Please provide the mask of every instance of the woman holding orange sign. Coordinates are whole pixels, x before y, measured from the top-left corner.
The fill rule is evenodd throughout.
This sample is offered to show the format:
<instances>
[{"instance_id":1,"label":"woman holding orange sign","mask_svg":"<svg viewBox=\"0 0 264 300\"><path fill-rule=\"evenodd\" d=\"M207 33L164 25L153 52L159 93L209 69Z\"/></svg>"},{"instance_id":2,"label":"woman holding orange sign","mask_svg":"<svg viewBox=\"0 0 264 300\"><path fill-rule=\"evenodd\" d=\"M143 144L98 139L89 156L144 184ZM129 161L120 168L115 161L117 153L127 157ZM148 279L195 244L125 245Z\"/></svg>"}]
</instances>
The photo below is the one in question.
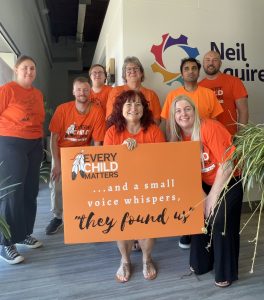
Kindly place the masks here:
<instances>
[{"instance_id":1,"label":"woman holding orange sign","mask_svg":"<svg viewBox=\"0 0 264 300\"><path fill-rule=\"evenodd\" d=\"M129 90L121 93L116 99L111 116L107 121L107 130L104 141L104 145L113 145L126 144L129 150L132 150L136 147L137 143L153 143L166 142L163 133L155 123L147 101L141 92L133 90ZM131 274L131 264L130 255L134 240L117 241L118 248L121 254L121 263L116 274L116 280L123 283L129 281ZM143 275L145 279L152 280L156 278L157 272L152 259L151 254L154 243L154 239L144 239L138 241L142 250L143 260Z\"/></svg>"},{"instance_id":2,"label":"woman holding orange sign","mask_svg":"<svg viewBox=\"0 0 264 300\"><path fill-rule=\"evenodd\" d=\"M219 287L227 287L234 281L238 279L239 236L241 210L243 195L243 189L238 177L231 177L233 167L229 160L234 150L230 133L219 122L209 119L200 120L197 109L191 99L185 95L180 95L176 97L171 106L170 113L170 124L172 141L199 141L201 152L201 169L205 202L204 209L204 214L208 223L207 234L191 235L191 241L190 264L191 271L200 275L215 269L215 285ZM228 187L223 200L218 201L221 197L226 186Z\"/></svg>"}]
</instances>

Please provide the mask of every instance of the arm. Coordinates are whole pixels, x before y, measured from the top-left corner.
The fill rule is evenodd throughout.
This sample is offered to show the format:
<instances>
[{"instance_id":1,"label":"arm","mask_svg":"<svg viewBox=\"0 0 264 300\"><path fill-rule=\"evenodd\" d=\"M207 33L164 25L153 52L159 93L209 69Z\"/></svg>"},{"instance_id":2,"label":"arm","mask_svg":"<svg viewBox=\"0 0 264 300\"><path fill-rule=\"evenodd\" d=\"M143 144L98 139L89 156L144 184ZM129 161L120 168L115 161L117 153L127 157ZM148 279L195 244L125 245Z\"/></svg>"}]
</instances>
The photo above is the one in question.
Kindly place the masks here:
<instances>
[{"instance_id":1,"label":"arm","mask_svg":"<svg viewBox=\"0 0 264 300\"><path fill-rule=\"evenodd\" d=\"M51 132L51 138L50 147L52 158L51 180L58 181L59 179L61 174L61 170L60 151L58 144L58 140L59 134Z\"/></svg>"},{"instance_id":2,"label":"arm","mask_svg":"<svg viewBox=\"0 0 264 300\"><path fill-rule=\"evenodd\" d=\"M222 191L232 171L232 166L229 161L226 162L220 165L217 171L215 179L211 189L208 195L206 196L205 201L205 215L206 219L208 217L210 213L214 208L217 203L218 198Z\"/></svg>"},{"instance_id":3,"label":"arm","mask_svg":"<svg viewBox=\"0 0 264 300\"><path fill-rule=\"evenodd\" d=\"M132 138L127 138L127 139L123 141L122 145L126 145L129 151L130 150L134 150L136 148L137 144L136 140Z\"/></svg>"},{"instance_id":4,"label":"arm","mask_svg":"<svg viewBox=\"0 0 264 300\"><path fill-rule=\"evenodd\" d=\"M238 113L238 118L237 122L240 124L247 124L248 122L249 115L248 108L248 99L246 98L239 98L241 99L236 99L236 103L235 101L237 111Z\"/></svg>"},{"instance_id":5,"label":"arm","mask_svg":"<svg viewBox=\"0 0 264 300\"><path fill-rule=\"evenodd\" d=\"M12 98L12 95L10 91L6 88L4 87L6 86L2 86L0 90L0 116L3 113L8 106L11 98Z\"/></svg>"}]
</instances>

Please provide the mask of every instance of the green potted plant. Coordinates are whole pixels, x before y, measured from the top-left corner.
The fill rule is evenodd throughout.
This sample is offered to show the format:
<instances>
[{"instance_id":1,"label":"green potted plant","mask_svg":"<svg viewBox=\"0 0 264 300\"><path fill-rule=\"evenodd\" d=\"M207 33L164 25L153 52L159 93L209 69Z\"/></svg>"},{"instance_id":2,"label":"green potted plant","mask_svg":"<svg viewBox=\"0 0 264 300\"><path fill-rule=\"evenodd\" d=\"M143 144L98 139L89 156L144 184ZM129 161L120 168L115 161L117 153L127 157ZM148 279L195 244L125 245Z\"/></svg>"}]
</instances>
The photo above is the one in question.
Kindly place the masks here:
<instances>
[{"instance_id":1,"label":"green potted plant","mask_svg":"<svg viewBox=\"0 0 264 300\"><path fill-rule=\"evenodd\" d=\"M236 148L231 158L230 162L235 166L231 175L230 176L230 180L235 173L239 169L241 173L241 180L245 194L249 202L250 207L252 208L249 192L254 188L260 193L260 200L252 213L240 232L241 233L252 218L257 215L258 218L256 231L253 241L255 243L254 247L254 251L250 273L253 273L258 244L261 221L261 217L264 205L264 124L257 124L259 125L249 124L245 125L239 124L241 128L239 132L236 135L233 143ZM225 200L225 194L229 188L225 187L222 196L218 199L218 203ZM214 219L216 216L210 216L208 217ZM203 232L207 232L207 228L205 227ZM209 248L211 245L211 241L208 246ZM209 220L207 220L207 221L209 225ZM221 233L225 235L225 232Z\"/></svg>"},{"instance_id":2,"label":"green potted plant","mask_svg":"<svg viewBox=\"0 0 264 300\"><path fill-rule=\"evenodd\" d=\"M257 225L256 234L253 240L255 244L253 257L252 262L251 271L249 272L253 273L253 271L257 250L257 248L261 223L261 217L264 205L264 124L260 124L256 125L252 124L248 124L243 126L236 136L234 142L236 149L233 154L232 161L236 163L236 168L239 168L241 171L241 179L245 193L249 195L250 190L255 187L259 191L260 195L260 201L257 206L252 213L249 219L245 224L241 230L241 233L245 227L248 223L251 218L257 214L258 214L258 220ZM249 203L250 205L250 197L248 197Z\"/></svg>"},{"instance_id":3,"label":"green potted plant","mask_svg":"<svg viewBox=\"0 0 264 300\"><path fill-rule=\"evenodd\" d=\"M5 201L3 198L14 191L13 188L21 183L9 185L5 185L6 181L10 178L8 177L0 181L0 190L1 194L3 191L3 195L0 196L0 201ZM6 239L10 239L11 235L10 234L9 226L6 222L4 218L0 214L0 232L4 235ZM1 166L3 162L0 162L0 168Z\"/></svg>"}]
</instances>

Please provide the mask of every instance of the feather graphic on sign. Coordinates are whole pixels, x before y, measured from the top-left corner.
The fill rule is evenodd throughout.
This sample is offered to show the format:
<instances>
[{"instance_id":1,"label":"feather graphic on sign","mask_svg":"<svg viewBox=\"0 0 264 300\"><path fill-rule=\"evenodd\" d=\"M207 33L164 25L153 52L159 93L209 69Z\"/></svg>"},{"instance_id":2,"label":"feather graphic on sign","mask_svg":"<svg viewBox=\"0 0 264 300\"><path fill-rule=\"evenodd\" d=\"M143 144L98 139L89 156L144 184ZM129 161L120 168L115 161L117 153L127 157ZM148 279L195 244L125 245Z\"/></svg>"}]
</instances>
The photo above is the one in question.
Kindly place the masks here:
<instances>
[{"instance_id":1,"label":"feather graphic on sign","mask_svg":"<svg viewBox=\"0 0 264 300\"><path fill-rule=\"evenodd\" d=\"M85 169L85 160L84 156L83 151L81 153L77 154L75 158L74 159L72 169L72 180L74 180L78 177L77 176L79 172L82 178L86 178Z\"/></svg>"}]
</instances>

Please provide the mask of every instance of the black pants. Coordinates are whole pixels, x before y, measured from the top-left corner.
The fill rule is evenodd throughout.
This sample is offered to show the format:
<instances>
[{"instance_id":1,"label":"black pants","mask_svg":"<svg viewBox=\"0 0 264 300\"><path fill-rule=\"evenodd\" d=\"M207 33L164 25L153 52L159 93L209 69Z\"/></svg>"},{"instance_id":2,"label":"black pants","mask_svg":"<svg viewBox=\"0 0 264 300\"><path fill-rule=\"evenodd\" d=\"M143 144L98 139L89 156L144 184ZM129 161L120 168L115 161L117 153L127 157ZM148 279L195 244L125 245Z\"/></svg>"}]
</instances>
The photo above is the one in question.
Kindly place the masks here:
<instances>
[{"instance_id":1,"label":"black pants","mask_svg":"<svg viewBox=\"0 0 264 300\"><path fill-rule=\"evenodd\" d=\"M229 184L229 187L232 187L226 195L220 206L217 214L215 214L216 218L213 227L210 223L208 234L204 234L192 235L191 240L190 265L194 270L196 274L203 274L208 272L214 268L215 270L215 281L220 282L227 281L231 282L238 279L238 264L240 240L239 232L240 230L240 223L243 194L242 184L237 182L238 179L232 179ZM211 187L203 183L203 188L206 194L210 192ZM212 234L212 245L207 251L206 247L210 240L210 234ZM221 234L224 232L225 225L226 227L225 235ZM217 212L217 206L214 211Z\"/></svg>"},{"instance_id":2,"label":"black pants","mask_svg":"<svg viewBox=\"0 0 264 300\"><path fill-rule=\"evenodd\" d=\"M35 221L37 205L37 201L36 201L39 189L39 176L40 166L43 154L42 139L25 139L0 136L0 163L2 162L0 169L0 182L5 180L3 186L19 183L21 183L17 186L9 189L10 193L0 200L0 215L5 218L6 221L10 227L11 235L11 241L6 240L2 234L0 234L0 244L5 245L10 245L24 240L26 236L32 234ZM0 197L4 195L8 191L0 191Z\"/></svg>"}]
</instances>

